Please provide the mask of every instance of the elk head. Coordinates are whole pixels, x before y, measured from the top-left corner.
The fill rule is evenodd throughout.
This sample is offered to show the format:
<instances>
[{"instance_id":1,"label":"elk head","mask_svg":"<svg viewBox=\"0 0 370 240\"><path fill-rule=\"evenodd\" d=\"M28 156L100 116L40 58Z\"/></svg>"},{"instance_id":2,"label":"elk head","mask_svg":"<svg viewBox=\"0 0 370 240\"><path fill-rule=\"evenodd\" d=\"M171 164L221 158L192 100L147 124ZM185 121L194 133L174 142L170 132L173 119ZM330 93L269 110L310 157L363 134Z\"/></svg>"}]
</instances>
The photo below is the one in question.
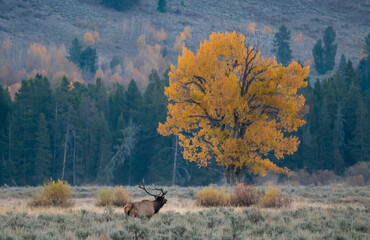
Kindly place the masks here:
<instances>
[{"instance_id":1,"label":"elk head","mask_svg":"<svg viewBox=\"0 0 370 240\"><path fill-rule=\"evenodd\" d=\"M158 194L153 194L148 191L145 187L144 181L143 180L143 185L139 185L139 189L140 188L145 191L148 195L152 196L156 199L154 201L144 200L137 202L128 203L124 208L125 213L130 216L135 217L139 216L140 215L144 215L150 218L155 214L158 213L161 208L166 204L167 200L165 197L167 191L163 191L163 189L161 188L157 188L153 186L154 190L161 192Z\"/></svg>"}]
</instances>

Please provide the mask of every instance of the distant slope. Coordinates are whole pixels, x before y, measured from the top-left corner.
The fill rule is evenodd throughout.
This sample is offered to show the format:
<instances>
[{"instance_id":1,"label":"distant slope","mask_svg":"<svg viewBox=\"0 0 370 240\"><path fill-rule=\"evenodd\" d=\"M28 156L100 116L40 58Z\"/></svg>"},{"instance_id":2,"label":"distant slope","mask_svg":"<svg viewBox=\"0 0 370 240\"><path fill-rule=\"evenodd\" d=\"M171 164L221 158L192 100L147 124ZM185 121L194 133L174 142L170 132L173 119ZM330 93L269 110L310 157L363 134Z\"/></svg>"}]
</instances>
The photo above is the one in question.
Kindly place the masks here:
<instances>
[{"instance_id":1,"label":"distant slope","mask_svg":"<svg viewBox=\"0 0 370 240\"><path fill-rule=\"evenodd\" d=\"M96 44L99 55L109 59L114 55L134 56L137 52L136 41L139 36L145 32L145 25L148 20L158 29L163 28L167 34L167 39L163 43L167 48L172 61L176 60L177 53L173 49L173 45L178 34L188 25L192 28L192 37L185 44L193 50L199 48L199 42L208 37L210 33L220 31L239 31L245 33L248 26L252 21L256 23L256 34L250 38L252 42L259 40L261 48L264 54L271 55L272 41L272 35L264 34L263 27L268 26L275 32L281 24L285 24L291 31L293 40L297 34L302 33L304 37L303 41L299 44L292 42L291 46L294 59L304 62L312 57L312 48L318 38L322 37L323 30L329 25L333 26L337 34L338 51L336 63L339 63L340 54L344 54L357 65L360 56L361 46L365 36L370 32L370 0L355 0L351 1L341 0L234 0L230 1L198 0L167 0L167 13L160 13L156 10L157 6L157 0L141 0L141 4L126 12L119 12L102 7L99 0L0 0L0 40L2 41L8 37L18 46L26 47L32 42L39 42L48 46L65 44L68 49L73 38L77 37L82 41L85 31L97 30L100 35L100 39Z\"/></svg>"}]
</instances>

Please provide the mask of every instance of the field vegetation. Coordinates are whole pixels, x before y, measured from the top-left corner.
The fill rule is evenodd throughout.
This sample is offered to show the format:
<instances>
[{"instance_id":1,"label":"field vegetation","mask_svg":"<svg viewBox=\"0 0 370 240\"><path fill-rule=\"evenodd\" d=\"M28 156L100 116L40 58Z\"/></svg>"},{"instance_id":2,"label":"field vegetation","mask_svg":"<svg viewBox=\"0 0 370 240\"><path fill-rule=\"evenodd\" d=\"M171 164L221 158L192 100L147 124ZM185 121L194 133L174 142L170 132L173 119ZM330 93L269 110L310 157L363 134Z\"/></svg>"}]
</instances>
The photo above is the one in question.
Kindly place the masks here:
<instances>
[{"instance_id":1,"label":"field vegetation","mask_svg":"<svg viewBox=\"0 0 370 240\"><path fill-rule=\"evenodd\" d=\"M231 199L254 192L265 203L266 196L276 196L276 192L291 199L290 204L271 208L266 205L253 203L248 207L217 206L209 207L199 206L196 199L200 191L219 190L218 186L208 187L204 189L199 187L164 187L168 192L167 196L168 202L152 219L140 218L135 219L127 217L123 212L123 208L112 205L98 206L99 194L104 190L109 189L114 192L111 188L96 186L71 187L73 206L64 207L46 206L35 207L28 204L32 200L31 196L38 192L38 188L31 187L11 188L0 188L0 239L368 239L370 235L370 228L368 224L370 220L370 187L343 187L343 185L321 186L295 186L289 185L267 186L248 186L243 189L240 185L235 188L223 187L223 195L231 194ZM131 194L134 200L151 199L140 188L125 185L124 190Z\"/></svg>"}]
</instances>

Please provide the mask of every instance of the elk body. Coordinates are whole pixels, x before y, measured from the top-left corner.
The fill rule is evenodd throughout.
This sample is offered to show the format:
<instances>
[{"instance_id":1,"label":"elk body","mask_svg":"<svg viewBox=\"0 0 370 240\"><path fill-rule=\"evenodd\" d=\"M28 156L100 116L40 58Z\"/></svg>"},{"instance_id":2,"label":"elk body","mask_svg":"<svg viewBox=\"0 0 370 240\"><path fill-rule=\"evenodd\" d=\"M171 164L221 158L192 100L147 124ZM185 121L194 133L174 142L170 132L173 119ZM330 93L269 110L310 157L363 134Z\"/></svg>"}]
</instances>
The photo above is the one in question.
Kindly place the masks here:
<instances>
[{"instance_id":1,"label":"elk body","mask_svg":"<svg viewBox=\"0 0 370 240\"><path fill-rule=\"evenodd\" d=\"M161 193L157 195L152 194L147 191L144 184L143 185L143 186L139 185L139 188L143 189L146 193L154 197L156 199L152 201L148 200L143 200L139 202L133 202L129 203L124 206L124 212L129 216L133 217L137 217L140 215L146 216L146 217L150 218L155 214L159 212L159 211L164 205L167 201L168 200L164 197L167 192L162 189L155 188L155 190L162 192Z\"/></svg>"}]
</instances>

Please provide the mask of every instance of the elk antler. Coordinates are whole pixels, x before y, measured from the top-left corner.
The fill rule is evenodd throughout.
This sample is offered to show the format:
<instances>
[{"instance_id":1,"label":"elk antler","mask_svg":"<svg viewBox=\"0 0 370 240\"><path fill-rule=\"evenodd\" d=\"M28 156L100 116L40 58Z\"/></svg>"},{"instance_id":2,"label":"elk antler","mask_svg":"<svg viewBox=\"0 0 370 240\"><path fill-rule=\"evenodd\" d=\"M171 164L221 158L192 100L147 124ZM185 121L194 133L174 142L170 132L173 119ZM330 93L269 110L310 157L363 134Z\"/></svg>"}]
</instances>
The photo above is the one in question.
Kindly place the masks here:
<instances>
[{"instance_id":1,"label":"elk antler","mask_svg":"<svg viewBox=\"0 0 370 240\"><path fill-rule=\"evenodd\" d=\"M156 190L162 192L158 195L151 194L151 193L146 190L144 180L143 178L143 185L140 185L139 183L139 188L143 189L146 193L154 197L163 197L167 192L168 191L163 191L163 190L161 187L160 189L156 187L153 185L154 190Z\"/></svg>"},{"instance_id":2,"label":"elk antler","mask_svg":"<svg viewBox=\"0 0 370 240\"><path fill-rule=\"evenodd\" d=\"M160 198L161 197L163 197L167 192L168 191L164 191L161 187L160 189L156 187L153 185L153 188L156 190L161 192Z\"/></svg>"},{"instance_id":3,"label":"elk antler","mask_svg":"<svg viewBox=\"0 0 370 240\"><path fill-rule=\"evenodd\" d=\"M157 195L154 195L148 192L145 187L144 178L143 180L143 184L142 187L139 183L139 188L143 189L146 193L154 197L157 197Z\"/></svg>"}]
</instances>

